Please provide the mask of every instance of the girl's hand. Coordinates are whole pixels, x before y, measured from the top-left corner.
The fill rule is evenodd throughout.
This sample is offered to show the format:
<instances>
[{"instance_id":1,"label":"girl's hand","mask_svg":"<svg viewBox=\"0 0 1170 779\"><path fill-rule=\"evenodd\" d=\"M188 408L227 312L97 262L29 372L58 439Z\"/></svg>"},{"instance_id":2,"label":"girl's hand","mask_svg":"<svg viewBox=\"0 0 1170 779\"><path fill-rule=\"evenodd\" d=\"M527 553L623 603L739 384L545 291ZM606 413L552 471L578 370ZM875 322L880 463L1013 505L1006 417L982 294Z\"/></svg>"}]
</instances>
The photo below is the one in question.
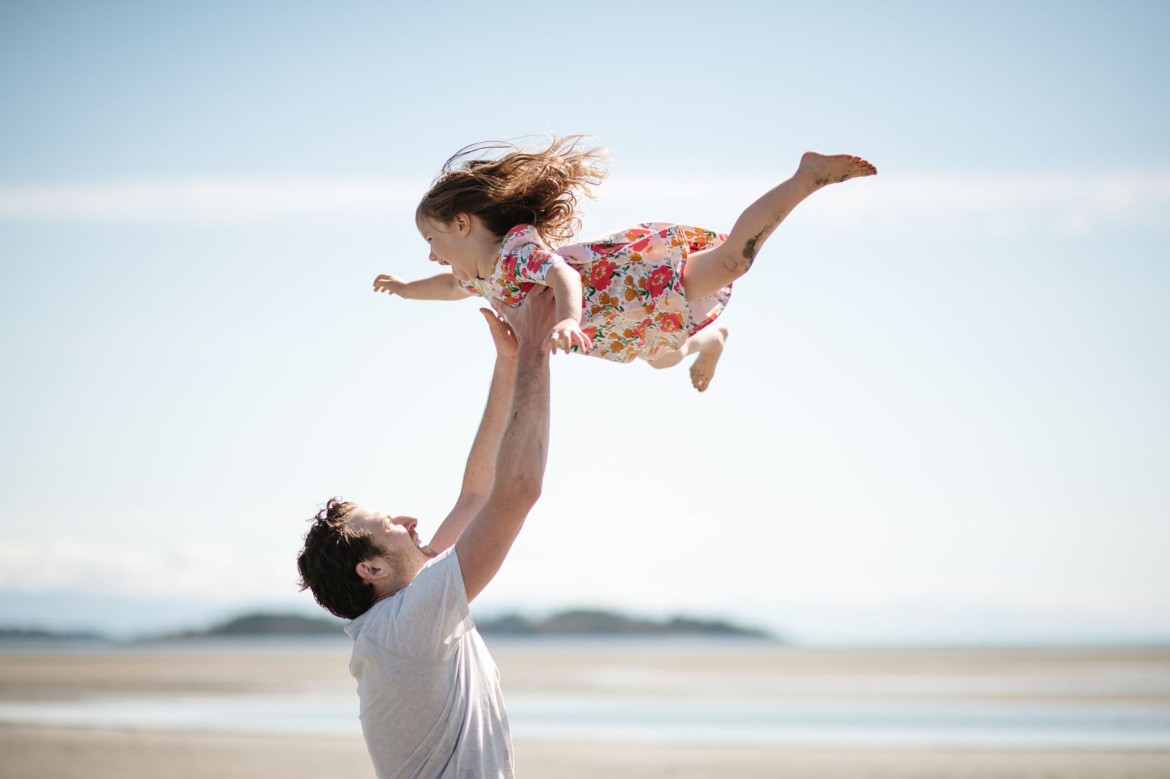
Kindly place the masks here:
<instances>
[{"instance_id":1,"label":"girl's hand","mask_svg":"<svg viewBox=\"0 0 1170 779\"><path fill-rule=\"evenodd\" d=\"M555 354L559 348L568 353L574 345L579 347L582 351L588 351L592 345L591 340L587 334L583 332L578 321L573 319L566 319L557 323L550 332L544 346Z\"/></svg>"},{"instance_id":2,"label":"girl's hand","mask_svg":"<svg viewBox=\"0 0 1170 779\"><path fill-rule=\"evenodd\" d=\"M402 288L406 283L403 279L389 274L383 274L376 277L373 283L373 290L376 292L385 292L389 294L399 294Z\"/></svg>"}]
</instances>

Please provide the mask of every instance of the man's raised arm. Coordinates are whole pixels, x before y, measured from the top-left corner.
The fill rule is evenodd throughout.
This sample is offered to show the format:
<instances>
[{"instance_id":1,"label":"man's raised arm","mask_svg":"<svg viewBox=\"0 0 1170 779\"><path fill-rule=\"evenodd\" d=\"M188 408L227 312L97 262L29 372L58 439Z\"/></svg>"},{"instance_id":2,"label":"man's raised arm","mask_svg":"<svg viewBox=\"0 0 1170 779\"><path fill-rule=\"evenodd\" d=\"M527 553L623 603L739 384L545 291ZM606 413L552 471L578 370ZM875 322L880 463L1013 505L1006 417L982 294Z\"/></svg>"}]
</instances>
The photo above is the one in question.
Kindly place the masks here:
<instances>
[{"instance_id":1,"label":"man's raised arm","mask_svg":"<svg viewBox=\"0 0 1170 779\"><path fill-rule=\"evenodd\" d=\"M460 493L455 505L436 531L429 545L435 553L441 553L453 545L462 533L470 520L484 504L493 484L498 450L512 402L516 369L517 343L511 328L489 309L480 309L487 321L496 349L496 359L484 413L467 460Z\"/></svg>"},{"instance_id":2,"label":"man's raised arm","mask_svg":"<svg viewBox=\"0 0 1170 779\"><path fill-rule=\"evenodd\" d=\"M529 294L520 308L509 313L508 320L516 339L517 350L515 382L511 406L496 459L493 484L484 504L470 521L455 543L468 600L474 599L499 570L529 512L540 496L547 457L550 409L549 352L543 348L544 339L555 322L553 295L544 288Z\"/></svg>"}]
</instances>

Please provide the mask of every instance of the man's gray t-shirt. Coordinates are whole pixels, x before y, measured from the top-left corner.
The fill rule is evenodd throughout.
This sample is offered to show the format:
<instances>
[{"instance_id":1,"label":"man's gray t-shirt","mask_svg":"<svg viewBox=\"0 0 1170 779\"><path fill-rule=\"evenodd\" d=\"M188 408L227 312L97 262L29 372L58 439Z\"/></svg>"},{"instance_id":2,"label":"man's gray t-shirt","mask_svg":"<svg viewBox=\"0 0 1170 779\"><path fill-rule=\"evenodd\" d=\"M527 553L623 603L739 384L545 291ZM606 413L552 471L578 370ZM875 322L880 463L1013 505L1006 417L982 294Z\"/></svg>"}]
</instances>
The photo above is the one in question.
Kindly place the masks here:
<instances>
[{"instance_id":1,"label":"man's gray t-shirt","mask_svg":"<svg viewBox=\"0 0 1170 779\"><path fill-rule=\"evenodd\" d=\"M511 779L514 775L511 741L499 681L499 673L472 621L457 557L453 549L429 562L408 587L376 604L344 628L354 642L349 672L357 679L363 733L379 779Z\"/></svg>"}]
</instances>

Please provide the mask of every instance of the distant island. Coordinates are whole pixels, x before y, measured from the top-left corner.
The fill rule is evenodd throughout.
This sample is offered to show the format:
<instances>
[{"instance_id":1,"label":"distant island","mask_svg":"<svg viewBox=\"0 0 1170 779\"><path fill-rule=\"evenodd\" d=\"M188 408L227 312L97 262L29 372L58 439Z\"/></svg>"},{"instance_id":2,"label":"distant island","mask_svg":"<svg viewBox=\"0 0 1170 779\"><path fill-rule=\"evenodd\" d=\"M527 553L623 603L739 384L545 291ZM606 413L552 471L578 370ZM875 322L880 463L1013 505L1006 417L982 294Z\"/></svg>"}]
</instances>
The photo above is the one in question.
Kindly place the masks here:
<instances>
[{"instance_id":1,"label":"distant island","mask_svg":"<svg viewBox=\"0 0 1170 779\"><path fill-rule=\"evenodd\" d=\"M706 620L682 616L675 616L662 621L633 617L603 610L573 609L555 613L547 617L535 619L513 614L490 618L476 618L477 628L486 635L533 636L571 635L632 636L726 636L776 640L775 636L761 629L739 626L723 620ZM240 616L207 629L173 634L166 638L192 638L291 635L298 636L336 634L342 630L346 621L328 617L310 617L288 614L255 613Z\"/></svg>"},{"instance_id":2,"label":"distant island","mask_svg":"<svg viewBox=\"0 0 1170 779\"><path fill-rule=\"evenodd\" d=\"M775 636L761 629L737 625L723 620L708 620L676 615L662 621L628 616L603 610L575 609L558 612L542 619L532 619L517 615L506 615L489 619L476 619L477 626L483 634L526 636L567 635L642 636L714 636L745 637L776 640Z\"/></svg>"},{"instance_id":3,"label":"distant island","mask_svg":"<svg viewBox=\"0 0 1170 779\"><path fill-rule=\"evenodd\" d=\"M0 627L0 641L26 641L33 642L58 640L81 641L100 641L106 638L99 633L90 631L53 631L36 628L24 628Z\"/></svg>"},{"instance_id":4,"label":"distant island","mask_svg":"<svg viewBox=\"0 0 1170 779\"><path fill-rule=\"evenodd\" d=\"M541 618L531 618L515 614L475 619L481 634L502 636L560 636L739 637L776 641L775 635L761 629L736 625L727 621L675 616L660 621L594 609L569 609ZM147 640L175 640L209 638L339 635L347 621L332 617L258 612L238 616L207 628L152 636ZM102 640L104 636L91 632L56 632L47 630L0 628L0 640Z\"/></svg>"},{"instance_id":5,"label":"distant island","mask_svg":"<svg viewBox=\"0 0 1170 779\"><path fill-rule=\"evenodd\" d=\"M340 633L346 622L338 618L326 617L310 617L294 614L252 613L235 617L206 629L186 631L164 635L164 639L204 638L217 637L334 635Z\"/></svg>"}]
</instances>

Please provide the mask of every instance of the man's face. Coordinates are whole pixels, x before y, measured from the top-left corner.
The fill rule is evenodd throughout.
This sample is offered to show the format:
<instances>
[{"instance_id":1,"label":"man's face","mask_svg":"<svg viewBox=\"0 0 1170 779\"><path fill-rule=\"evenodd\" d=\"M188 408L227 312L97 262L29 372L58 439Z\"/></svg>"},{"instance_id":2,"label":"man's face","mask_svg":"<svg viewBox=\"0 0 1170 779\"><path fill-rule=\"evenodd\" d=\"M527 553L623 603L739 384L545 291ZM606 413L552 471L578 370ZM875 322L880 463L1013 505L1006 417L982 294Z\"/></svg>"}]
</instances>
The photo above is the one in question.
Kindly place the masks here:
<instances>
[{"instance_id":1,"label":"man's face","mask_svg":"<svg viewBox=\"0 0 1170 779\"><path fill-rule=\"evenodd\" d=\"M355 530L367 532L378 547L383 550L384 555L398 572L409 575L408 583L429 558L435 556L435 552L428 546L423 545L416 531L417 519L406 516L396 516L359 506L351 511L345 520Z\"/></svg>"}]
</instances>

